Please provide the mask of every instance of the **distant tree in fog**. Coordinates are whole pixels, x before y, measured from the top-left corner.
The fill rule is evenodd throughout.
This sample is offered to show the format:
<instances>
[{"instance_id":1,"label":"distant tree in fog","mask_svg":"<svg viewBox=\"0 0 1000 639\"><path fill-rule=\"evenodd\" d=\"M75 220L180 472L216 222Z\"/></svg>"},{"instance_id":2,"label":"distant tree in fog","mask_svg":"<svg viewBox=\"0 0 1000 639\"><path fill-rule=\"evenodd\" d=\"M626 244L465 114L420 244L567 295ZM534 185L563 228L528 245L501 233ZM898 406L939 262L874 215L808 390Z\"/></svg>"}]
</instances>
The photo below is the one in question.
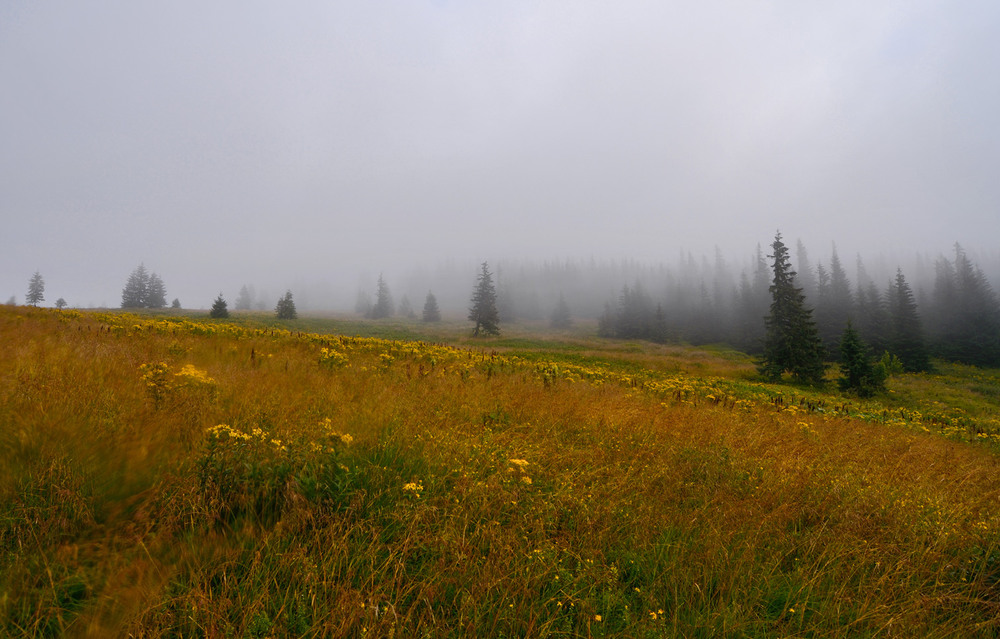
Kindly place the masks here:
<instances>
[{"instance_id":1,"label":"distant tree in fog","mask_svg":"<svg viewBox=\"0 0 1000 639\"><path fill-rule=\"evenodd\" d=\"M497 297L495 286L487 262L483 262L472 297L468 319L476 324L472 334L479 337L480 333L487 335L499 335L499 316L496 303Z\"/></svg>"},{"instance_id":2,"label":"distant tree in fog","mask_svg":"<svg viewBox=\"0 0 1000 639\"><path fill-rule=\"evenodd\" d=\"M6 305L9 306L16 306L16 296L12 296L7 300Z\"/></svg>"},{"instance_id":3,"label":"distant tree in fog","mask_svg":"<svg viewBox=\"0 0 1000 639\"><path fill-rule=\"evenodd\" d=\"M839 340L854 307L854 301L849 280L834 246L832 253L829 270L819 275L818 293L815 308L815 321L821 338L829 354L839 358Z\"/></svg>"},{"instance_id":4,"label":"distant tree in fog","mask_svg":"<svg viewBox=\"0 0 1000 639\"><path fill-rule=\"evenodd\" d=\"M65 308L68 304L64 298L60 297L61 298L58 298L55 304L56 308L61 309Z\"/></svg>"},{"instance_id":5,"label":"distant tree in fog","mask_svg":"<svg viewBox=\"0 0 1000 639\"><path fill-rule=\"evenodd\" d=\"M931 327L935 352L947 359L980 366L1000 366L1000 303L984 274L968 257L960 245L955 244L955 261L950 261L943 257L938 261L934 295Z\"/></svg>"},{"instance_id":6,"label":"distant tree in fog","mask_svg":"<svg viewBox=\"0 0 1000 639\"><path fill-rule=\"evenodd\" d=\"M772 301L769 314L765 320L765 337L763 354L758 365L759 372L769 381L779 381L785 372L790 373L796 381L821 384L824 376L824 348L812 317L812 310L806 307L803 291L795 286L795 273L790 266L787 247L783 243L778 232L772 245L773 253L773 278L770 290Z\"/></svg>"},{"instance_id":7,"label":"distant tree in fog","mask_svg":"<svg viewBox=\"0 0 1000 639\"><path fill-rule=\"evenodd\" d=\"M44 294L45 285L44 280L39 271L36 271L29 280L29 285L25 303L32 306L36 306L45 299Z\"/></svg>"},{"instance_id":8,"label":"distant tree in fog","mask_svg":"<svg viewBox=\"0 0 1000 639\"><path fill-rule=\"evenodd\" d=\"M922 372L930 369L929 353L926 345L921 322L912 291L900 268L897 272L895 280L890 286L886 296L889 311L890 327L888 350L899 358L904 370L908 372Z\"/></svg>"},{"instance_id":9,"label":"distant tree in fog","mask_svg":"<svg viewBox=\"0 0 1000 639\"><path fill-rule=\"evenodd\" d=\"M161 308L166 306L166 293L163 281L156 273L149 273L141 263L130 275L122 292L122 308Z\"/></svg>"},{"instance_id":10,"label":"distant tree in fog","mask_svg":"<svg viewBox=\"0 0 1000 639\"><path fill-rule=\"evenodd\" d=\"M375 303L371 308L367 316L372 319L380 319L392 316L395 312L395 308L389 288L381 274L380 274L377 282L376 299Z\"/></svg>"},{"instance_id":11,"label":"distant tree in fog","mask_svg":"<svg viewBox=\"0 0 1000 639\"><path fill-rule=\"evenodd\" d=\"M172 302L171 304L171 308L174 309L179 309L181 308L181 304L179 298L175 298Z\"/></svg>"},{"instance_id":12,"label":"distant tree in fog","mask_svg":"<svg viewBox=\"0 0 1000 639\"><path fill-rule=\"evenodd\" d=\"M428 292L423 309L422 316L422 322L437 322L441 320L441 316L437 301L432 292Z\"/></svg>"},{"instance_id":13,"label":"distant tree in fog","mask_svg":"<svg viewBox=\"0 0 1000 639\"><path fill-rule=\"evenodd\" d=\"M297 314L291 291L289 289L284 296L278 300L275 310L277 319L297 319Z\"/></svg>"},{"instance_id":14,"label":"distant tree in fog","mask_svg":"<svg viewBox=\"0 0 1000 639\"><path fill-rule=\"evenodd\" d=\"M122 297L121 308L141 308L146 306L149 283L149 275L144 266L144 264L140 264L130 275L122 292Z\"/></svg>"},{"instance_id":15,"label":"distant tree in fog","mask_svg":"<svg viewBox=\"0 0 1000 639\"><path fill-rule=\"evenodd\" d=\"M859 286L855 299L853 315L854 320L853 324L861 338L868 344L875 353L880 353L888 348L890 325L889 309L887 305L888 295L884 296L880 293L874 282L868 281L867 285L863 288Z\"/></svg>"},{"instance_id":16,"label":"distant tree in fog","mask_svg":"<svg viewBox=\"0 0 1000 639\"><path fill-rule=\"evenodd\" d=\"M357 294L354 310L356 314L366 317L368 317L371 312L373 306L370 295L367 291L359 290Z\"/></svg>"},{"instance_id":17,"label":"distant tree in fog","mask_svg":"<svg viewBox=\"0 0 1000 639\"><path fill-rule=\"evenodd\" d=\"M399 314L409 319L415 318L416 316L411 303L405 294L400 301L399 305L397 310Z\"/></svg>"},{"instance_id":18,"label":"distant tree in fog","mask_svg":"<svg viewBox=\"0 0 1000 639\"><path fill-rule=\"evenodd\" d=\"M221 291L213 304L210 313L210 318L223 319L229 317L229 313L226 300L224 298Z\"/></svg>"},{"instance_id":19,"label":"distant tree in fog","mask_svg":"<svg viewBox=\"0 0 1000 639\"><path fill-rule=\"evenodd\" d=\"M807 249L800 238L796 244L796 270L797 280L807 300L815 305L815 297L817 290L817 283L816 278L809 260Z\"/></svg>"},{"instance_id":20,"label":"distant tree in fog","mask_svg":"<svg viewBox=\"0 0 1000 639\"><path fill-rule=\"evenodd\" d=\"M239 292L234 305L234 309L240 311L250 310L252 308L253 302L252 296L247 286L243 285Z\"/></svg>"},{"instance_id":21,"label":"distant tree in fog","mask_svg":"<svg viewBox=\"0 0 1000 639\"><path fill-rule=\"evenodd\" d=\"M565 299L564 295L560 294L557 303L550 316L550 327L556 329L566 329L572 327L571 311Z\"/></svg>"},{"instance_id":22,"label":"distant tree in fog","mask_svg":"<svg viewBox=\"0 0 1000 639\"><path fill-rule=\"evenodd\" d=\"M161 278L155 273L151 273L149 279L147 294L147 299L146 306L150 308L162 308L167 305L166 298L166 292L164 284Z\"/></svg>"}]
</instances>

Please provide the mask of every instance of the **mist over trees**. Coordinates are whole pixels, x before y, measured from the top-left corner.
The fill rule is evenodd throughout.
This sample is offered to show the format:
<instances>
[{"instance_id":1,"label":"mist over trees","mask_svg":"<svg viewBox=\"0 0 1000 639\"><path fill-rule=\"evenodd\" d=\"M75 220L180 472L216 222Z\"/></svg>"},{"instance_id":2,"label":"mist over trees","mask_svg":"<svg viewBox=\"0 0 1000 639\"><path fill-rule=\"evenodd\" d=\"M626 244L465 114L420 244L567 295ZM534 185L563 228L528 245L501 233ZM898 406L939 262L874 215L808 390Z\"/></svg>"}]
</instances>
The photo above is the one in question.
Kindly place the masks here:
<instances>
[{"instance_id":1,"label":"mist over trees","mask_svg":"<svg viewBox=\"0 0 1000 639\"><path fill-rule=\"evenodd\" d=\"M741 256L679 252L671 259L655 263L629 259L489 260L498 323L525 322L541 329L591 331L610 339L647 340L659 343L724 344L760 357L765 351L773 272L764 248L759 243ZM1000 278L1000 252L969 252L957 244L943 254L845 256L832 241L818 251L798 240L788 243L788 261L822 341L827 362L841 359L840 343L848 321L876 360L889 351L909 373L929 370L932 358L1000 368L1000 304L995 287ZM434 267L411 268L402 273L366 276L357 290L344 282L342 290L305 287L310 309L347 310L355 291L354 310L363 317L400 316L431 322L444 318L458 319L470 313L468 282L471 264L447 260ZM160 308L166 305L166 288L162 279L141 264L129 276L122 291L122 308ZM239 282L235 310L268 309L267 295ZM32 277L25 303L43 302L45 281L38 272ZM399 290L401 303L395 307L392 294ZM424 299L423 309L409 301ZM177 298L171 306L181 308Z\"/></svg>"}]
</instances>

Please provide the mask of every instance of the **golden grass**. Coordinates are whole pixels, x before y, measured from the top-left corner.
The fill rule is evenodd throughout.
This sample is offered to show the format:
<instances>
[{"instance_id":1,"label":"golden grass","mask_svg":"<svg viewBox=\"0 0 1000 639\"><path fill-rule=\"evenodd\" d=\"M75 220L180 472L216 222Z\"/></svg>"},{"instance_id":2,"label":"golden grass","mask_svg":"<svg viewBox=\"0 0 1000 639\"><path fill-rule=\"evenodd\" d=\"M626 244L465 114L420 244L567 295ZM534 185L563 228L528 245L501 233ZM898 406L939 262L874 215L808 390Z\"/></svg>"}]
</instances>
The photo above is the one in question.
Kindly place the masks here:
<instances>
[{"instance_id":1,"label":"golden grass","mask_svg":"<svg viewBox=\"0 0 1000 639\"><path fill-rule=\"evenodd\" d=\"M845 399L752 384L738 355L665 347L604 357L599 347L577 350L583 359L520 357L516 348L490 353L427 344L294 333L170 319L4 308L0 313L0 634L11 636L476 636L994 636L997 632L1000 566L997 456L989 449L920 430L923 423L863 421L835 408Z\"/></svg>"}]
</instances>

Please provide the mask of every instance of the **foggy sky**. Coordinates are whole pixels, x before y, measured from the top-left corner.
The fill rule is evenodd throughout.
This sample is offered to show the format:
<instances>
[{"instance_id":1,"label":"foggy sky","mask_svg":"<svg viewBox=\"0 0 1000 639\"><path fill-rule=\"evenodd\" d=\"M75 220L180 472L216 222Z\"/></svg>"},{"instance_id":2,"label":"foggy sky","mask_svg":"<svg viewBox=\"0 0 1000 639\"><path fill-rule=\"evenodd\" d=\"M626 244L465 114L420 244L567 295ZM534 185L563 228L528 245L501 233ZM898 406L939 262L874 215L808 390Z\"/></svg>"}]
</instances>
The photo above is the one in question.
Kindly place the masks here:
<instances>
[{"instance_id":1,"label":"foggy sky","mask_svg":"<svg viewBox=\"0 0 1000 639\"><path fill-rule=\"evenodd\" d=\"M352 300L359 282L452 260L582 258L673 260L679 250L745 256L780 229L788 242L801 238L820 260L834 240L846 261L856 252L947 252L956 240L971 250L996 250L1000 228L1000 2L860 1L548 2L521 0L499 3L438 1L334 2L91 2L6 0L0 4L0 298L23 298L36 268L46 277L46 306L63 296L71 305L118 304L126 277L142 261L186 307L207 307L221 290L231 302L244 282L273 293L318 282Z\"/></svg>"}]
</instances>

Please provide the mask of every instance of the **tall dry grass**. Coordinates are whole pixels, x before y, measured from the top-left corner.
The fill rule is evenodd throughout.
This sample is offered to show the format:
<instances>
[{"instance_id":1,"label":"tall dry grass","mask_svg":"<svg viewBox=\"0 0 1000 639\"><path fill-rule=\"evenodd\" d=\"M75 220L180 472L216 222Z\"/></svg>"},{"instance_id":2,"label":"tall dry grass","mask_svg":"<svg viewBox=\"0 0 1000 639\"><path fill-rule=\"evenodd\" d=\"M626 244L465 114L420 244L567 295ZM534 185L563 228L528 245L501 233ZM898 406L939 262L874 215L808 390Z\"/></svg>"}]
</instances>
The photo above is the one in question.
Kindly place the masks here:
<instances>
[{"instance_id":1,"label":"tall dry grass","mask_svg":"<svg viewBox=\"0 0 1000 639\"><path fill-rule=\"evenodd\" d=\"M7 308L0 310L0 550L0 633L11 636L268 637L367 636L922 636L992 636L998 633L997 457L993 451L919 430L772 402L775 391L763 388L724 400L715 381L640 376L644 353L617 377L618 357L604 369L424 344L345 338L176 320ZM714 374L725 367L709 357Z\"/></svg>"}]
</instances>

